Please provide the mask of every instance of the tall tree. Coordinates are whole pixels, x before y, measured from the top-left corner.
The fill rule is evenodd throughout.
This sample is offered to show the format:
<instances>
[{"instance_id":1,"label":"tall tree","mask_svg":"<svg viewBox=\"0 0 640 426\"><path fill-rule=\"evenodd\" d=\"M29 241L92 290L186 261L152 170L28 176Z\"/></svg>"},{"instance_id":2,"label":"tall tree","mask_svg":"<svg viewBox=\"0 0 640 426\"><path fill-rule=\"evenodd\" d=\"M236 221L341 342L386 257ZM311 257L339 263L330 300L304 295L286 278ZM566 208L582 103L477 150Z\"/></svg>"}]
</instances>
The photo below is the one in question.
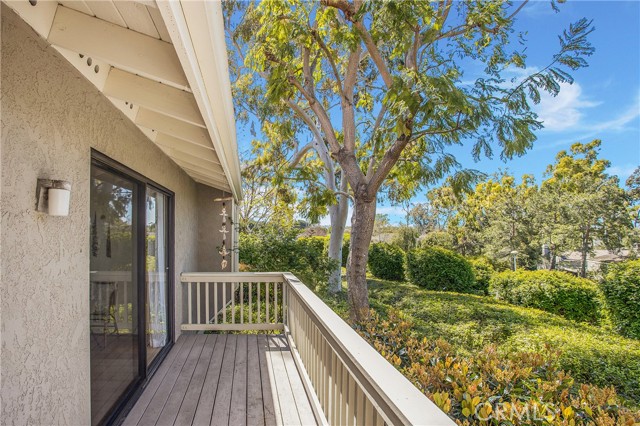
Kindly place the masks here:
<instances>
[{"instance_id":1,"label":"tall tree","mask_svg":"<svg viewBox=\"0 0 640 426\"><path fill-rule=\"evenodd\" d=\"M557 154L555 163L547 167L547 178L541 185L541 195L555 202L553 209L557 212L554 218L556 222L554 233L563 235L565 243L579 250L581 254L580 276L586 276L588 254L599 244L608 249L615 250L623 247L625 239L632 227L632 221L629 212L629 197L620 186L617 176L611 176L605 173L611 162L599 157L601 141L595 140L587 144L577 143L573 144L569 152L563 150Z\"/></svg>"},{"instance_id":2,"label":"tall tree","mask_svg":"<svg viewBox=\"0 0 640 426\"><path fill-rule=\"evenodd\" d=\"M378 194L383 191L393 202L408 198L421 187L454 172L452 181L457 188L476 178L477 172L462 169L447 147L456 144L469 144L473 157L492 156L495 148L503 159L523 154L535 139L534 131L542 126L529 105L540 101L540 89L557 95L561 83L573 82L568 72L586 66L585 57L594 51L586 39L591 30L590 22L582 18L561 35L559 52L553 56L549 65L517 82L506 81L514 67L525 68L524 43L517 44L514 33L514 19L528 2L513 4L507 1L443 0L430 2L422 0L375 2L340 0L264 0L252 11L249 19L256 30L242 33L249 46L246 62L256 73L266 91L265 104L287 106L305 125L313 143L322 144L333 161L340 167L342 179L346 179L353 195L353 206L350 252L347 276L352 316L356 319L367 317L369 308L366 275L368 248L372 237ZM478 75L464 76L474 80L473 85L463 81L463 68L471 64L484 64L484 70Z\"/></svg>"},{"instance_id":3,"label":"tall tree","mask_svg":"<svg viewBox=\"0 0 640 426\"><path fill-rule=\"evenodd\" d=\"M262 81L270 78L270 70L263 70L255 76L245 63L251 37L259 29L260 21L251 17L255 7L255 2L228 0L223 3L226 18L225 27L229 46L230 72L233 82L232 88L239 119L251 123L251 128L254 133L256 121L262 123L263 134L276 125L290 138L283 138L270 132L273 137L267 138L270 146L264 146L260 154L260 162L269 163L276 157L287 156L289 159L288 168L282 168L278 183L288 178L297 181L304 190L304 196L300 201L301 213L312 222L317 222L319 218L328 214L330 218L330 236L328 250L328 256L334 266L329 276L328 289L335 294L342 291L341 265L343 241L351 196L349 192L348 181L343 175L341 168L331 156L327 146L323 139L320 127L309 119L303 111L304 106L290 99L286 99L281 102L265 102L266 87ZM302 135L297 129L302 125L309 131ZM309 140L306 144L298 142L303 138Z\"/></svg>"}]
</instances>

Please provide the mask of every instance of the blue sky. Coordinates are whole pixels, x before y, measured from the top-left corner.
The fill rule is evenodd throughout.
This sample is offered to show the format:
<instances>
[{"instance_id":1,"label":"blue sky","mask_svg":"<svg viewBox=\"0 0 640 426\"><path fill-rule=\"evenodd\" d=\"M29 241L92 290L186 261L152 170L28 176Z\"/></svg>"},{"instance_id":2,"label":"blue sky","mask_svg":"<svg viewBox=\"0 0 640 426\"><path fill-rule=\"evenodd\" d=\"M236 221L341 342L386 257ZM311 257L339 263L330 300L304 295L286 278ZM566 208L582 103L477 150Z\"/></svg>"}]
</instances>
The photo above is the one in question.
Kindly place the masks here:
<instances>
[{"instance_id":1,"label":"blue sky","mask_svg":"<svg viewBox=\"0 0 640 426\"><path fill-rule=\"evenodd\" d=\"M504 168L518 176L531 173L540 181L547 165L553 162L556 153L576 142L588 142L596 138L602 140L602 157L611 161L610 173L618 175L623 182L640 163L640 1L608 1L570 0L560 6L561 13L554 13L547 0L529 2L518 17L517 29L527 30L527 67L544 67L558 47L557 35L571 23L583 17L593 20L594 30L589 39L597 50L588 60L590 66L573 73L575 84L563 86L558 97L544 96L540 104L535 108L546 127L537 133L538 139L528 153L505 163L498 159L484 159L475 164L467 153L469 148L455 152L464 167L474 168L489 174ZM404 222L404 213L400 207L381 203L378 207L378 213L388 214L392 222ZM251 136L247 129L238 128L238 140L241 150L249 149ZM424 194L420 194L411 201L418 202L424 201Z\"/></svg>"}]
</instances>

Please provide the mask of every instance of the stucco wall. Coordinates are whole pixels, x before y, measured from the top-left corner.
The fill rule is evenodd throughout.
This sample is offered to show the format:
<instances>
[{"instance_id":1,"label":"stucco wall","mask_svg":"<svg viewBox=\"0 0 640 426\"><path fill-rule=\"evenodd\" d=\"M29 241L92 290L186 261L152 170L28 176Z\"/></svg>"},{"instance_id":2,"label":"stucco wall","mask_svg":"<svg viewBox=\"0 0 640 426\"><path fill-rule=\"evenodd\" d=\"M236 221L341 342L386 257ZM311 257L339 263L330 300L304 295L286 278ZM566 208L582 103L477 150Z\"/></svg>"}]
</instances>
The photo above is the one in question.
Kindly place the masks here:
<instances>
[{"instance_id":1,"label":"stucco wall","mask_svg":"<svg viewBox=\"0 0 640 426\"><path fill-rule=\"evenodd\" d=\"M200 184L197 184L199 233L198 238L198 271L220 271L222 256L218 253L222 243L222 235L220 231L222 223L222 216L220 216L222 206L222 202L214 200L230 197L230 194L223 191ZM229 218L231 216L232 206L230 201L225 202L227 213L227 229L230 231L227 235L227 249L232 249L232 243L231 222ZM229 263L224 270L226 272L232 271L232 255L228 255L226 258Z\"/></svg>"},{"instance_id":2,"label":"stucco wall","mask_svg":"<svg viewBox=\"0 0 640 426\"><path fill-rule=\"evenodd\" d=\"M2 8L1 145L2 208L1 297L1 424L90 424L89 353L89 210L90 151L92 147L168 188L176 193L176 282L179 290L179 272L197 269L198 216L196 184L152 143L105 98L37 34L3 4ZM69 180L73 186L69 217L51 217L35 211L35 190L38 177ZM176 290L176 317L181 319L181 292Z\"/></svg>"}]
</instances>

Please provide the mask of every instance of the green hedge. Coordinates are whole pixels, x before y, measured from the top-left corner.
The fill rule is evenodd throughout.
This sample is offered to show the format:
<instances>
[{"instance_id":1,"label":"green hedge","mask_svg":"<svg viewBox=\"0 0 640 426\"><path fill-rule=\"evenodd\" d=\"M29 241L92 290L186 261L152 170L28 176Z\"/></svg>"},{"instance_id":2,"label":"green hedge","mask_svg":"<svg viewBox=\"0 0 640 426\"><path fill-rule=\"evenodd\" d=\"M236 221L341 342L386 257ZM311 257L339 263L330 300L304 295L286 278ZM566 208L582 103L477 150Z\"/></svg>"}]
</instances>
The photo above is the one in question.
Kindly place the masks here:
<instances>
[{"instance_id":1,"label":"green hedge","mask_svg":"<svg viewBox=\"0 0 640 426\"><path fill-rule=\"evenodd\" d=\"M640 339L640 260L635 260L618 264L614 264L609 266L604 279L601 283L601 288L604 295L606 306L611 320L618 331L625 336Z\"/></svg>"},{"instance_id":2,"label":"green hedge","mask_svg":"<svg viewBox=\"0 0 640 426\"><path fill-rule=\"evenodd\" d=\"M427 247L409 251L406 258L406 268L407 278L413 283L430 290L449 291L464 293L472 293L476 291L476 281L470 263L463 257L458 254L446 249L438 247Z\"/></svg>"},{"instance_id":3,"label":"green hedge","mask_svg":"<svg viewBox=\"0 0 640 426\"><path fill-rule=\"evenodd\" d=\"M532 271L521 270L516 272L508 271L493 275L490 283L489 292L496 298L516 305L536 308L559 315L571 320L598 324L602 318L601 296L596 284L589 280L576 277L565 272L544 270Z\"/></svg>"},{"instance_id":4,"label":"green hedge","mask_svg":"<svg viewBox=\"0 0 640 426\"><path fill-rule=\"evenodd\" d=\"M491 278L496 272L494 266L488 258L484 257L478 257L470 259L470 263L473 271L476 282L476 288L478 292L484 295L488 294L488 291Z\"/></svg>"},{"instance_id":5,"label":"green hedge","mask_svg":"<svg viewBox=\"0 0 640 426\"><path fill-rule=\"evenodd\" d=\"M296 230L284 230L270 227L266 227L249 234L241 232L239 242L239 259L243 270L266 272L280 272L289 271L294 273L304 282L312 287L326 284L332 265L325 253L322 238L314 237L298 239Z\"/></svg>"},{"instance_id":6,"label":"green hedge","mask_svg":"<svg viewBox=\"0 0 640 426\"><path fill-rule=\"evenodd\" d=\"M368 264L370 272L377 278L399 281L404 279L404 252L400 247L385 243L375 243L370 246L369 251Z\"/></svg>"}]
</instances>

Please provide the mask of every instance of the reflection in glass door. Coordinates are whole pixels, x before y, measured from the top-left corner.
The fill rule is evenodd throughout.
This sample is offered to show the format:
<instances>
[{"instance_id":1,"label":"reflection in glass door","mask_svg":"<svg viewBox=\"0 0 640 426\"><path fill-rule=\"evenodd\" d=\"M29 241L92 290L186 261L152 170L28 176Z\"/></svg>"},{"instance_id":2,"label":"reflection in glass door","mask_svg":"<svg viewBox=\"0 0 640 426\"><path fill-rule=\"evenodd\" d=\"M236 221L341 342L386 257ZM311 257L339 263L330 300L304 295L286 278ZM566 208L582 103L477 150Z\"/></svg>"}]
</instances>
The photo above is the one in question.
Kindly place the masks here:
<instances>
[{"instance_id":1,"label":"reflection in glass door","mask_svg":"<svg viewBox=\"0 0 640 426\"><path fill-rule=\"evenodd\" d=\"M92 165L91 172L90 207L90 343L92 424L99 424L112 412L123 396L141 376L139 359L138 294L138 246L137 241L139 184L123 176Z\"/></svg>"},{"instance_id":2,"label":"reflection in glass door","mask_svg":"<svg viewBox=\"0 0 640 426\"><path fill-rule=\"evenodd\" d=\"M168 289L168 220L169 212L168 197L159 191L149 187L146 196L147 203L146 220L146 271L147 299L145 305L146 331L146 361L148 366L168 343L169 327L168 303L169 298Z\"/></svg>"}]
</instances>

